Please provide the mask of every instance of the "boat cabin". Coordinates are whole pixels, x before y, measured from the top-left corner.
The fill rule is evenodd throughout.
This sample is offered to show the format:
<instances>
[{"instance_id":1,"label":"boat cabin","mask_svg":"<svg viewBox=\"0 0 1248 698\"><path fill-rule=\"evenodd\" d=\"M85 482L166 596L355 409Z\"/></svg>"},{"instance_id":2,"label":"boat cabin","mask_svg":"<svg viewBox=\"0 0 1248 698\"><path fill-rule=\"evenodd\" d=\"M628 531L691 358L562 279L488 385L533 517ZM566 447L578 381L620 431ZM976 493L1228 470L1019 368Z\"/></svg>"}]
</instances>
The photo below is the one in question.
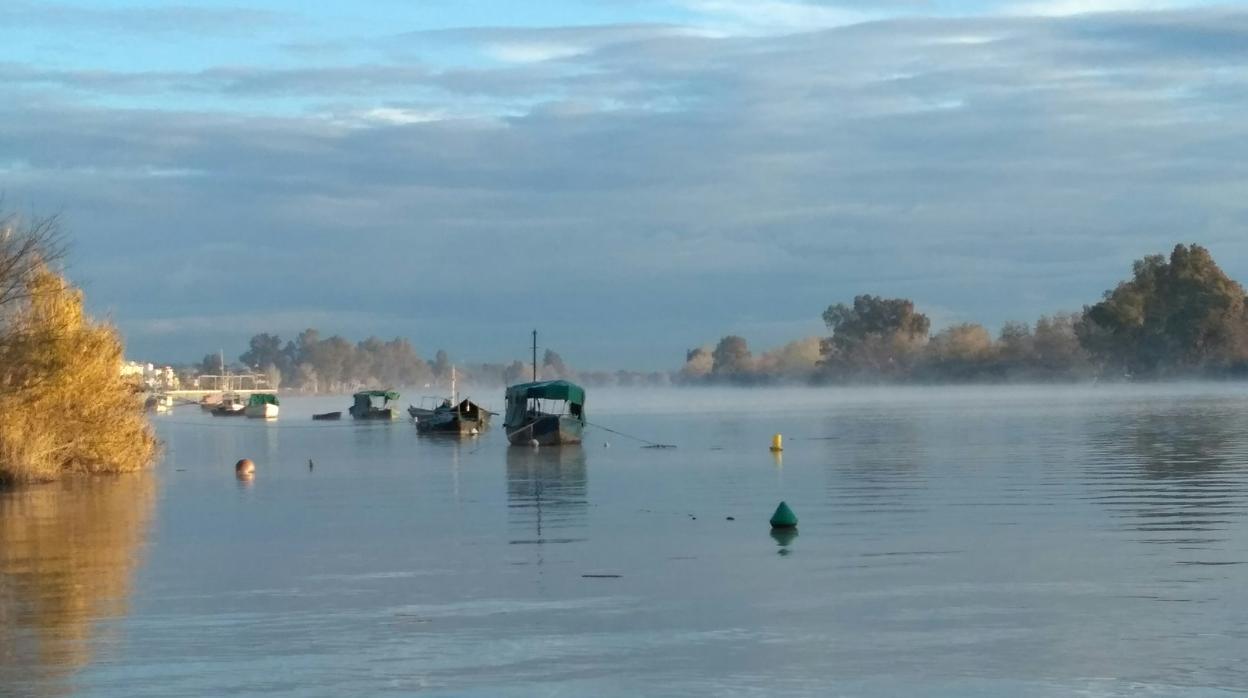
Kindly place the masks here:
<instances>
[{"instance_id":1,"label":"boat cabin","mask_svg":"<svg viewBox=\"0 0 1248 698\"><path fill-rule=\"evenodd\" d=\"M398 392L385 390L372 390L358 392L353 395L353 405L348 409L354 419L392 419L396 417L398 411L394 404L400 397Z\"/></svg>"},{"instance_id":2,"label":"boat cabin","mask_svg":"<svg viewBox=\"0 0 1248 698\"><path fill-rule=\"evenodd\" d=\"M553 380L520 384L508 387L505 394L506 408L505 425L521 425L534 418L542 415L561 416L568 416L580 421L584 420L585 391L580 386L565 380Z\"/></svg>"}]
</instances>

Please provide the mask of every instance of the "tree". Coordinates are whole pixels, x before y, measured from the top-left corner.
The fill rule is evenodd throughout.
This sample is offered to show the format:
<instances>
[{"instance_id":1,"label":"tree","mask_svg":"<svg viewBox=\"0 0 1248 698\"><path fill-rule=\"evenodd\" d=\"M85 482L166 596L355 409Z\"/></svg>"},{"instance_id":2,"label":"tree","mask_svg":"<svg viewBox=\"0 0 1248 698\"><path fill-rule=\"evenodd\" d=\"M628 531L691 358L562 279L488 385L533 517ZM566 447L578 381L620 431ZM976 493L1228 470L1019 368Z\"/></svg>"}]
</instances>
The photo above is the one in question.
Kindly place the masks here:
<instances>
[{"instance_id":1,"label":"tree","mask_svg":"<svg viewBox=\"0 0 1248 698\"><path fill-rule=\"evenodd\" d=\"M1221 271L1206 248L1194 245L1176 245L1168 260L1160 255L1149 256L1135 262L1131 279L1106 292L1102 301L1087 307L1075 330L1081 345L1106 367L1140 375L1222 368L1244 359L1248 345L1248 325L1244 288Z\"/></svg>"},{"instance_id":2,"label":"tree","mask_svg":"<svg viewBox=\"0 0 1248 698\"><path fill-rule=\"evenodd\" d=\"M531 376L528 365L518 360L511 362L505 370L503 376L505 383L510 385L528 380Z\"/></svg>"},{"instance_id":3,"label":"tree","mask_svg":"<svg viewBox=\"0 0 1248 698\"><path fill-rule=\"evenodd\" d=\"M734 379L744 378L752 371L752 357L746 340L739 336L731 335L722 338L712 353L712 375Z\"/></svg>"},{"instance_id":4,"label":"tree","mask_svg":"<svg viewBox=\"0 0 1248 698\"><path fill-rule=\"evenodd\" d=\"M982 325L971 323L963 323L948 327L933 337L928 346L928 355L939 361L952 361L968 363L984 361L993 350L993 342L989 333Z\"/></svg>"},{"instance_id":5,"label":"tree","mask_svg":"<svg viewBox=\"0 0 1248 698\"><path fill-rule=\"evenodd\" d=\"M448 355L446 351L439 349L435 354L435 358L431 367L434 378L439 381L444 381L449 379L451 371L451 363Z\"/></svg>"},{"instance_id":6,"label":"tree","mask_svg":"<svg viewBox=\"0 0 1248 698\"><path fill-rule=\"evenodd\" d=\"M1077 313L1058 313L1052 316L1041 316L1036 324L1033 339L1034 362L1036 366L1049 372L1063 372L1071 376L1086 373L1089 363L1088 353L1082 347L1076 332L1081 319Z\"/></svg>"},{"instance_id":7,"label":"tree","mask_svg":"<svg viewBox=\"0 0 1248 698\"><path fill-rule=\"evenodd\" d=\"M824 340L821 346L825 373L846 373L903 374L908 370L918 351L927 340L930 322L926 316L915 311L913 302L907 299L890 299L869 295L855 296L852 307L841 304L829 306L823 314L824 323L832 332L832 336Z\"/></svg>"},{"instance_id":8,"label":"tree","mask_svg":"<svg viewBox=\"0 0 1248 698\"><path fill-rule=\"evenodd\" d=\"M714 363L712 352L709 347L700 347L686 351L686 361L680 372L681 377L686 380L701 380L711 373Z\"/></svg>"},{"instance_id":9,"label":"tree","mask_svg":"<svg viewBox=\"0 0 1248 698\"><path fill-rule=\"evenodd\" d=\"M271 367L276 367L281 371L286 360L282 352L282 338L266 332L252 337L250 342L247 342L247 351L241 353L238 359L246 366L266 371Z\"/></svg>"},{"instance_id":10,"label":"tree","mask_svg":"<svg viewBox=\"0 0 1248 698\"><path fill-rule=\"evenodd\" d=\"M550 349L546 349L543 356L542 365L544 374L551 378L567 377L569 375L566 367L560 355L556 352Z\"/></svg>"},{"instance_id":11,"label":"tree","mask_svg":"<svg viewBox=\"0 0 1248 698\"><path fill-rule=\"evenodd\" d=\"M817 337L809 337L791 342L781 347L765 353L756 360L755 372L764 376L779 379L805 379L810 377L817 369L821 356L821 339Z\"/></svg>"},{"instance_id":12,"label":"tree","mask_svg":"<svg viewBox=\"0 0 1248 698\"><path fill-rule=\"evenodd\" d=\"M141 400L121 374L124 350L120 337L112 327L92 320L83 310L83 294L48 264L60 253L53 243L58 237L54 218L24 226L14 217L0 218L0 415L0 481L49 480L69 472L98 473L136 470L150 463L158 444L144 415Z\"/></svg>"}]
</instances>

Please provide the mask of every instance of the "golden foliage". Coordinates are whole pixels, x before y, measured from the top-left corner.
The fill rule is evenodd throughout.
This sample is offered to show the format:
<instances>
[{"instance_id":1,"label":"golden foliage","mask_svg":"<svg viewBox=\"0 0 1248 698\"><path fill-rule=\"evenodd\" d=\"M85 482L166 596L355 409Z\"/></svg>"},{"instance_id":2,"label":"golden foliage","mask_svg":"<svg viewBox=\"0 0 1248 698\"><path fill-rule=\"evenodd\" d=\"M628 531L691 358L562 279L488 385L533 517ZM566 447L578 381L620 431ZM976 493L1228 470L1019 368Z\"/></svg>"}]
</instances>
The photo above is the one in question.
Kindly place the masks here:
<instances>
[{"instance_id":1,"label":"golden foliage","mask_svg":"<svg viewBox=\"0 0 1248 698\"><path fill-rule=\"evenodd\" d=\"M4 311L0 324L0 482L47 481L67 473L115 473L140 469L151 462L158 444L142 409L141 398L120 375L124 349L118 333L109 325L93 321L83 310L82 293L43 263L24 276L25 298Z\"/></svg>"}]
</instances>

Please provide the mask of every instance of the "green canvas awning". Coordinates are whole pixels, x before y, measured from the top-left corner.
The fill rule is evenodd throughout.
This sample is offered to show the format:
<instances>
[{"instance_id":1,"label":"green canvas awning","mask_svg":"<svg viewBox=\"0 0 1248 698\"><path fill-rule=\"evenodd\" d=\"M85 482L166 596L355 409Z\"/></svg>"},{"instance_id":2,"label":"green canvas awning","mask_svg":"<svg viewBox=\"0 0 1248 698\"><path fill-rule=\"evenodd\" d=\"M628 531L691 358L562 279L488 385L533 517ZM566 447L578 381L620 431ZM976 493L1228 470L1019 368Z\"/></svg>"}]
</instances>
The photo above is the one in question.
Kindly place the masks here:
<instances>
[{"instance_id":1,"label":"green canvas awning","mask_svg":"<svg viewBox=\"0 0 1248 698\"><path fill-rule=\"evenodd\" d=\"M354 393L354 397L357 398L363 397L370 398L382 398L386 400L395 401L399 399L400 395L399 392L382 390L371 390Z\"/></svg>"},{"instance_id":2,"label":"green canvas awning","mask_svg":"<svg viewBox=\"0 0 1248 698\"><path fill-rule=\"evenodd\" d=\"M564 379L520 384L509 387L506 392L506 400L511 401L516 400L539 399L562 400L575 404L584 405L585 401L585 393L583 388Z\"/></svg>"},{"instance_id":3,"label":"green canvas awning","mask_svg":"<svg viewBox=\"0 0 1248 698\"><path fill-rule=\"evenodd\" d=\"M277 396L273 394L263 393L253 393L249 399L248 404L254 406L265 404L280 405Z\"/></svg>"}]
</instances>

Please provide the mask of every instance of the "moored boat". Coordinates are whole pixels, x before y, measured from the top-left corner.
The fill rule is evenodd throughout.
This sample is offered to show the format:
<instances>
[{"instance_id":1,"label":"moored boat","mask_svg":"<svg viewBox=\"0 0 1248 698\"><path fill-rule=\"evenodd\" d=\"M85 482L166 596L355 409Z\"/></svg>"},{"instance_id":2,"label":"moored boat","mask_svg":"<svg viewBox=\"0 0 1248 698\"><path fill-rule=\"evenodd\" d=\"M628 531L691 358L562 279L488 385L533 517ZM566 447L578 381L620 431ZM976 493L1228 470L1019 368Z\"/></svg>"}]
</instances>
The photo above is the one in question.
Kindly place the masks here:
<instances>
[{"instance_id":1,"label":"moored boat","mask_svg":"<svg viewBox=\"0 0 1248 698\"><path fill-rule=\"evenodd\" d=\"M431 409L422 407L409 406L408 412L415 422L419 433L435 433L468 436L479 434L488 428L490 419L493 413L468 399L459 400L457 389L457 372L452 366L451 379L451 396L441 400L437 406Z\"/></svg>"},{"instance_id":2,"label":"moored boat","mask_svg":"<svg viewBox=\"0 0 1248 698\"><path fill-rule=\"evenodd\" d=\"M566 380L547 381L526 383L509 387L505 392L506 405L505 428L509 442L513 445L529 445L535 441L540 445L580 444L585 425L585 394L583 388Z\"/></svg>"},{"instance_id":3,"label":"moored boat","mask_svg":"<svg viewBox=\"0 0 1248 698\"><path fill-rule=\"evenodd\" d=\"M415 419L418 433L439 433L456 434L465 436L478 434L488 429L490 418L493 413L468 399L453 404L450 398L433 410L424 410L413 407L409 407L409 414Z\"/></svg>"},{"instance_id":4,"label":"moored boat","mask_svg":"<svg viewBox=\"0 0 1248 698\"><path fill-rule=\"evenodd\" d=\"M250 396L244 410L245 415L250 418L275 419L278 417L280 403L276 395L269 393L255 393Z\"/></svg>"},{"instance_id":5,"label":"moored boat","mask_svg":"<svg viewBox=\"0 0 1248 698\"><path fill-rule=\"evenodd\" d=\"M354 419L362 419L392 420L399 416L399 409L392 404L399 399L400 395L396 391L381 390L360 391L353 395L353 405L349 408L349 412Z\"/></svg>"},{"instance_id":6,"label":"moored boat","mask_svg":"<svg viewBox=\"0 0 1248 698\"><path fill-rule=\"evenodd\" d=\"M246 405L239 396L232 394L225 394L212 410L213 416L243 416Z\"/></svg>"},{"instance_id":7,"label":"moored boat","mask_svg":"<svg viewBox=\"0 0 1248 698\"><path fill-rule=\"evenodd\" d=\"M314 414L312 417L313 420L339 420L342 414L340 410L332 412Z\"/></svg>"}]
</instances>

